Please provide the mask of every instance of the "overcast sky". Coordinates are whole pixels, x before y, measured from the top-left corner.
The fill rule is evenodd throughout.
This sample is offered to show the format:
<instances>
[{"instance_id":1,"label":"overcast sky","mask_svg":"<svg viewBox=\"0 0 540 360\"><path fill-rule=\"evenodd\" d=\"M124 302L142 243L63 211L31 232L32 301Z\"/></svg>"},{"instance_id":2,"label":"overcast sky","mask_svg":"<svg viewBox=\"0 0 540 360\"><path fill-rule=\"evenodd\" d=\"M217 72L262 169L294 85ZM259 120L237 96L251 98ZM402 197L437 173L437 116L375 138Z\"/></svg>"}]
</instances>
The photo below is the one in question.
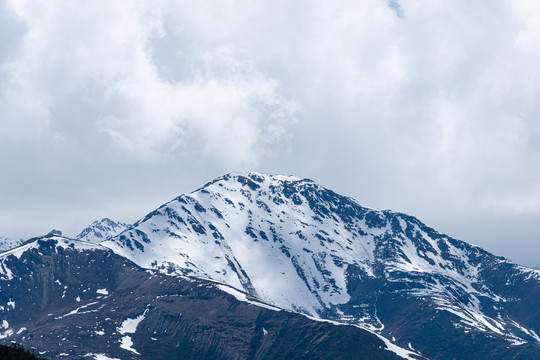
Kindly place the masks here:
<instances>
[{"instance_id":1,"label":"overcast sky","mask_svg":"<svg viewBox=\"0 0 540 360\"><path fill-rule=\"evenodd\" d=\"M0 235L25 238L46 233L53 228L62 229L66 235L74 235L93 220L106 217L131 223L166 201L193 190L219 175L236 170L291 174L312 179L367 206L410 213L440 231L526 265L540 265L540 2L534 0L454 1L411 0L179 1L113 1L1 0L0 9Z\"/></svg>"}]
</instances>

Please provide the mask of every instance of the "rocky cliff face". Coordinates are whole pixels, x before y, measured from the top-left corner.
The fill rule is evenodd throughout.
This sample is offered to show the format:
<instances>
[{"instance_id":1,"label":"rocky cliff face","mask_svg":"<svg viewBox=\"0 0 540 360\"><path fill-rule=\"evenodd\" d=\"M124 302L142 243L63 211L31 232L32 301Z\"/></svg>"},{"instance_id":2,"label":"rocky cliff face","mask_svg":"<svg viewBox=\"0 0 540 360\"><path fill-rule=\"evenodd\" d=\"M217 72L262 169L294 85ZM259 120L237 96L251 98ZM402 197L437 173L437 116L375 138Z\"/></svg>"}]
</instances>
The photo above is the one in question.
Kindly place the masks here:
<instances>
[{"instance_id":1,"label":"rocky cliff face","mask_svg":"<svg viewBox=\"0 0 540 360\"><path fill-rule=\"evenodd\" d=\"M101 244L143 267L169 273L207 278L230 285L276 306L317 317L361 326L375 331L434 358L466 358L470 353L485 354L485 358L531 359L540 357L540 307L536 302L540 286L540 272L519 266L476 247L437 232L410 215L366 208L350 198L339 195L307 179L250 173L225 175L190 194L181 196L153 211L125 231Z\"/></svg>"},{"instance_id":2,"label":"rocky cliff face","mask_svg":"<svg viewBox=\"0 0 540 360\"><path fill-rule=\"evenodd\" d=\"M6 343L13 341L39 350L43 357L58 359L175 359L288 359L303 358L336 359L341 358L394 359L401 358L397 353L410 358L417 358L377 335L353 326L339 326L273 307L228 286L201 279L168 276L158 272L142 269L130 261L97 244L63 238L54 234L31 240L16 249L0 254L0 315L1 319L0 340Z\"/></svg>"}]
</instances>

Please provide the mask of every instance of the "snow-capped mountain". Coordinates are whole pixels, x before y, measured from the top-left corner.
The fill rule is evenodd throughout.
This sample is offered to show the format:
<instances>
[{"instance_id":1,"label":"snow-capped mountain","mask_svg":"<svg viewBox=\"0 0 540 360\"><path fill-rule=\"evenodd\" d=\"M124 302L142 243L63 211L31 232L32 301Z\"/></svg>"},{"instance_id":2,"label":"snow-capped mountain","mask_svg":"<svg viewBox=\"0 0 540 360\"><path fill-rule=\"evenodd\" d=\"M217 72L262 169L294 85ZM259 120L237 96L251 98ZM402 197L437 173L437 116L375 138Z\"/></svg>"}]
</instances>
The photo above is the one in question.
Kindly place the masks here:
<instances>
[{"instance_id":1,"label":"snow-capped mountain","mask_svg":"<svg viewBox=\"0 0 540 360\"><path fill-rule=\"evenodd\" d=\"M80 240L69 240L56 230L0 253L0 343L13 341L44 350L49 357L72 359L84 357L135 359L156 358L301 358L307 354L318 354L319 358L353 358L360 353L375 359L395 358L398 354L406 358L457 359L505 359L536 360L540 358L540 271L526 268L440 233L408 214L365 208L353 199L337 194L307 179L251 173L224 175L190 194L181 195L129 226L106 219L95 222L77 236Z\"/></svg>"},{"instance_id":2,"label":"snow-capped mountain","mask_svg":"<svg viewBox=\"0 0 540 360\"><path fill-rule=\"evenodd\" d=\"M20 238L13 238L1 237L0 235L0 252L6 251L15 247L18 246L24 242L24 240Z\"/></svg>"},{"instance_id":3,"label":"snow-capped mountain","mask_svg":"<svg viewBox=\"0 0 540 360\"><path fill-rule=\"evenodd\" d=\"M106 240L120 233L126 229L129 225L125 223L121 222L116 222L108 218L104 218L101 220L97 220L81 231L81 233L76 236L75 239L98 243L102 241Z\"/></svg>"},{"instance_id":4,"label":"snow-capped mountain","mask_svg":"<svg viewBox=\"0 0 540 360\"><path fill-rule=\"evenodd\" d=\"M0 255L0 342L8 344L13 341L26 347L38 349L40 355L50 359L134 359L295 359L308 358L327 359L354 358L360 353L364 358L385 360L418 359L412 352L398 347L378 335L353 326L339 326L273 307L232 288L201 279L173 277L140 268L130 261L95 243L68 239L54 234L29 240L23 245Z\"/></svg>"},{"instance_id":5,"label":"snow-capped mountain","mask_svg":"<svg viewBox=\"0 0 540 360\"><path fill-rule=\"evenodd\" d=\"M540 272L517 265L476 247L437 232L413 217L401 213L365 208L353 199L336 194L308 179L247 173L226 175L187 195L182 195L158 208L118 235L101 243L145 268L209 279L233 286L274 305L316 317L341 321L369 328L434 358L465 358L469 351L487 355L483 358L509 358L534 359L540 356L540 308L537 301L540 290Z\"/></svg>"}]
</instances>

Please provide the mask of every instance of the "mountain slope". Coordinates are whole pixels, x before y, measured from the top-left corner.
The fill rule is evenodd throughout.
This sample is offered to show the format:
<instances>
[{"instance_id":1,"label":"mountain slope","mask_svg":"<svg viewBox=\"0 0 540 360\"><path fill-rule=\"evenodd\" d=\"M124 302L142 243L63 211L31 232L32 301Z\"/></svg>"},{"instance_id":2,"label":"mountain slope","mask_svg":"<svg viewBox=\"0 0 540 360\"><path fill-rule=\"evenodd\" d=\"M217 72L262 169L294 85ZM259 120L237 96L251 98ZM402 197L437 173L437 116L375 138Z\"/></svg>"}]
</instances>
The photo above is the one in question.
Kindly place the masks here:
<instances>
[{"instance_id":1,"label":"mountain slope","mask_svg":"<svg viewBox=\"0 0 540 360\"><path fill-rule=\"evenodd\" d=\"M327 322L316 321L301 315L272 307L224 285L198 279L172 277L142 269L126 259L97 244L67 239L59 236L51 235L28 241L22 246L0 255L0 312L1 318L0 341L7 343L14 341L25 346L38 348L42 356L57 359L175 359L298 359L309 358L332 359L361 357L367 359L399 359L395 351L406 355L411 353L394 346L374 334L352 326L337 326Z\"/></svg>"},{"instance_id":2,"label":"mountain slope","mask_svg":"<svg viewBox=\"0 0 540 360\"><path fill-rule=\"evenodd\" d=\"M274 305L318 317L352 323L378 331L404 345L410 345L432 358L465 358L472 351L490 356L494 351L503 352L499 359L535 359L540 355L540 306L536 303L540 287L540 272L519 266L476 247L439 233L410 216L390 211L381 211L363 207L354 200L337 194L307 179L250 173L224 175L189 195L183 195L153 211L120 234L101 243L141 266L166 272L202 277L226 283Z\"/></svg>"}]
</instances>

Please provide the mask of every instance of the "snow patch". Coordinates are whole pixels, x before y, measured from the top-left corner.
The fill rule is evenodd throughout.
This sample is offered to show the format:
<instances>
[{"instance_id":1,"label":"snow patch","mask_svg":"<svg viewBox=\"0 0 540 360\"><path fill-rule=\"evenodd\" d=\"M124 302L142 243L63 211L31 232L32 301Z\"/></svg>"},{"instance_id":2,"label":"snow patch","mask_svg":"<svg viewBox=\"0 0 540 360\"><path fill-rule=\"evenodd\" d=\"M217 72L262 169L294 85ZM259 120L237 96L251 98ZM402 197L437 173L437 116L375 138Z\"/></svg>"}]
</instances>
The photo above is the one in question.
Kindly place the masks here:
<instances>
[{"instance_id":1,"label":"snow patch","mask_svg":"<svg viewBox=\"0 0 540 360\"><path fill-rule=\"evenodd\" d=\"M398 346L394 344L388 339L377 333L363 326L355 324L354 325L342 323L336 321L318 318L306 315L303 316L315 321L324 322L339 326L352 326L356 327L373 334L383 341L385 343L387 350L393 352L399 356L405 359L416 360L418 359L418 354L405 349Z\"/></svg>"},{"instance_id":2,"label":"snow patch","mask_svg":"<svg viewBox=\"0 0 540 360\"><path fill-rule=\"evenodd\" d=\"M134 353L138 355L140 355L140 353L136 351L136 350L132 348L133 344L132 340L130 336L125 336L120 339L121 344L120 347L126 350Z\"/></svg>"},{"instance_id":3,"label":"snow patch","mask_svg":"<svg viewBox=\"0 0 540 360\"><path fill-rule=\"evenodd\" d=\"M301 179L297 177L289 175L274 175L270 178L280 181L300 181Z\"/></svg>"},{"instance_id":4,"label":"snow patch","mask_svg":"<svg viewBox=\"0 0 540 360\"><path fill-rule=\"evenodd\" d=\"M146 309L142 314L135 318L129 318L123 321L120 327L116 328L119 334L124 335L128 333L135 333L138 325L144 319L146 312L147 314L148 309Z\"/></svg>"},{"instance_id":5,"label":"snow patch","mask_svg":"<svg viewBox=\"0 0 540 360\"><path fill-rule=\"evenodd\" d=\"M85 354L84 357L93 357L94 360L119 360L121 359L115 358L113 358L108 356L104 354L99 354L87 353L89 354ZM67 355L68 354L64 355L67 356Z\"/></svg>"},{"instance_id":6,"label":"snow patch","mask_svg":"<svg viewBox=\"0 0 540 360\"><path fill-rule=\"evenodd\" d=\"M245 294L238 290L233 288L226 285L225 285L220 284L215 286L219 288L219 289L229 294L234 296L237 300L248 303L248 304L253 305L275 311L281 311L282 309L271 305L256 301L248 299L246 294Z\"/></svg>"},{"instance_id":7,"label":"snow patch","mask_svg":"<svg viewBox=\"0 0 540 360\"><path fill-rule=\"evenodd\" d=\"M5 260L4 258L0 264L0 274L8 281L13 279L14 277L13 273L12 272L5 264Z\"/></svg>"},{"instance_id":8,"label":"snow patch","mask_svg":"<svg viewBox=\"0 0 540 360\"><path fill-rule=\"evenodd\" d=\"M405 359L416 360L419 358L418 354L402 348L394 344L389 340L377 334L376 334L385 344L388 350Z\"/></svg>"},{"instance_id":9,"label":"snow patch","mask_svg":"<svg viewBox=\"0 0 540 360\"><path fill-rule=\"evenodd\" d=\"M12 329L7 329L5 332L1 333L0 334L0 339L4 339L11 336L12 334L13 336L14 330Z\"/></svg>"},{"instance_id":10,"label":"snow patch","mask_svg":"<svg viewBox=\"0 0 540 360\"><path fill-rule=\"evenodd\" d=\"M64 315L57 317L55 317L56 320L60 319L73 315L78 314L81 309L84 309L91 306L100 303L98 302L92 302L85 305L79 307ZM98 309L94 309L96 310L92 310L84 312L80 312L80 314L88 313L93 312L97 312L100 310Z\"/></svg>"}]
</instances>

